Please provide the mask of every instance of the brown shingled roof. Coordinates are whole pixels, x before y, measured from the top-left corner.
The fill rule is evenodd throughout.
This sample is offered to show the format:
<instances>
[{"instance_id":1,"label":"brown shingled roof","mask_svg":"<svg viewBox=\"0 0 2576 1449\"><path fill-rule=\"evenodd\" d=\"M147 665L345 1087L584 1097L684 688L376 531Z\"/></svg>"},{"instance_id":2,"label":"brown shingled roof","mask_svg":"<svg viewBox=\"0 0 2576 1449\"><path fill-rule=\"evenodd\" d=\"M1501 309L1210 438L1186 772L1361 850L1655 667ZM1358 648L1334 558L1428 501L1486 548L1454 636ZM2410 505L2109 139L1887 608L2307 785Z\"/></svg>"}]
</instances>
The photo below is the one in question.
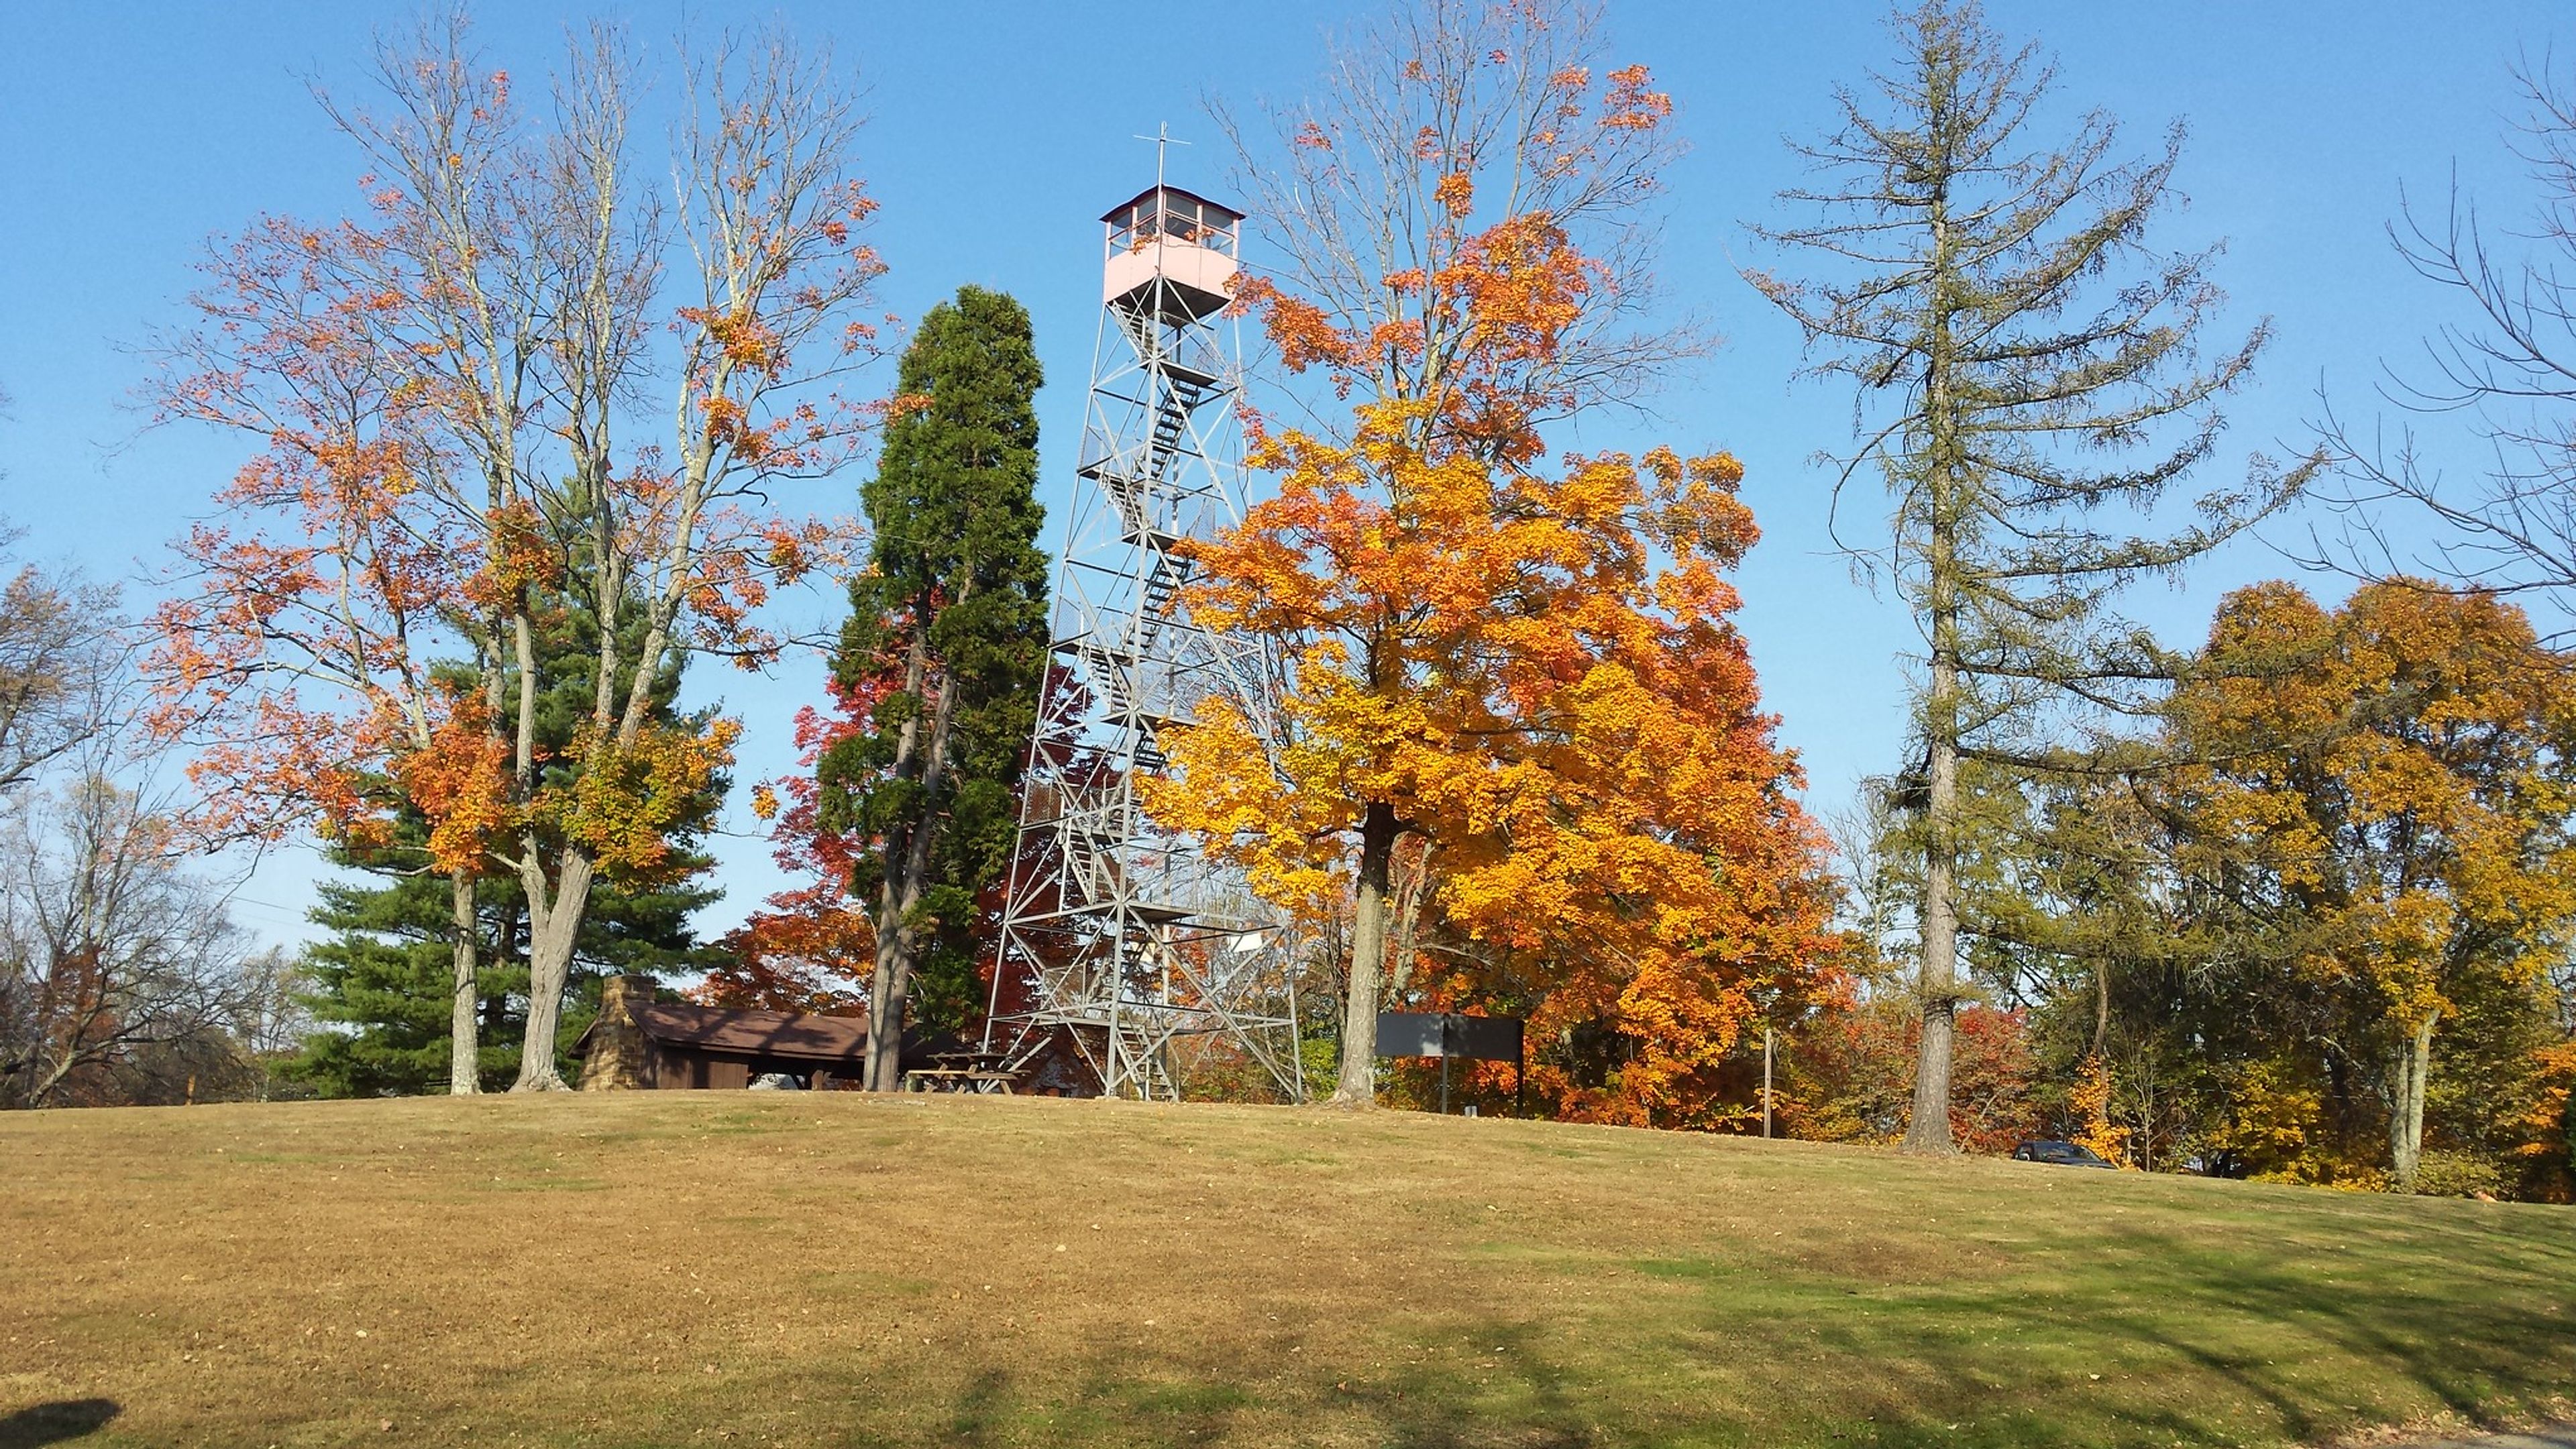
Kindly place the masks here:
<instances>
[{"instance_id":1,"label":"brown shingled roof","mask_svg":"<svg viewBox=\"0 0 2576 1449\"><path fill-rule=\"evenodd\" d=\"M829 1061L854 1061L864 1059L869 1028L865 1019L671 1003L638 1004L631 1010L638 1027L648 1036L661 1043L733 1053Z\"/></svg>"},{"instance_id":2,"label":"brown shingled roof","mask_svg":"<svg viewBox=\"0 0 2576 1449\"><path fill-rule=\"evenodd\" d=\"M831 1064L855 1064L865 1061L869 1026L864 1018L716 1007L684 1003L638 1003L630 1009L637 1026L645 1035L662 1044L732 1055ZM907 1030L903 1056L907 1061L964 1048L946 1037L928 1038ZM578 1056L586 1051L590 1033L573 1049Z\"/></svg>"}]
</instances>

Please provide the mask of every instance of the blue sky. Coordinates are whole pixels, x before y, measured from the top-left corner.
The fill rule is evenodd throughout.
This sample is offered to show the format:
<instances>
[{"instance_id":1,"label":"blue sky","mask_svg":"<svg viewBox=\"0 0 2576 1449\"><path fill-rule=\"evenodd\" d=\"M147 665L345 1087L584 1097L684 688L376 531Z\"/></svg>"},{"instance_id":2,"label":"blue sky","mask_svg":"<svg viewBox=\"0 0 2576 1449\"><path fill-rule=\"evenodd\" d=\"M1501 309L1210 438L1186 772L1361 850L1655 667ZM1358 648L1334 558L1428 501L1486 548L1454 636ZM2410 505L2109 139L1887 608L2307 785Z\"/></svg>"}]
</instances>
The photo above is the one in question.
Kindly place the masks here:
<instances>
[{"instance_id":1,"label":"blue sky","mask_svg":"<svg viewBox=\"0 0 2576 1449\"><path fill-rule=\"evenodd\" d=\"M20 552L115 578L144 573L240 460L237 442L197 432L144 432L124 403L142 370L132 347L173 319L206 241L266 211L333 217L351 209L358 166L306 89L360 87L370 31L408 17L393 4L22 4L0 59L0 381L15 403L0 433L0 511L28 531ZM2166 247L2228 239L2218 273L2238 328L2268 314L2279 333L2253 389L2232 408L2230 467L2250 448L2297 452L2323 389L2348 413L2370 414L2380 361L2414 356L2448 300L2407 275L2385 238L2401 187L2438 205L2454 170L2500 221L2516 218L2527 194L2499 138L2513 109L2507 67L2570 29L2564 8L2545 4L2057 4L1996 0L1990 16L2007 34L2042 39L2061 59L2059 114L2099 105L2144 149L2177 117L2191 130L2179 184L2192 200L2156 237ZM1322 61L1321 34L1377 3L1153 7L1054 1L744 5L489 5L480 32L496 60L532 76L556 55L565 26L598 14L628 21L642 40L783 16L802 37L828 40L871 92L861 165L880 201L887 307L913 317L964 282L1013 291L1033 309L1050 384L1041 400L1049 506L1061 518L1095 327L1099 212L1152 180L1152 148L1129 138L1162 122L1202 145L1173 153L1174 180L1221 192L1222 160L1201 97L1293 98ZM1896 757L1904 721L1900 655L1914 639L1901 609L1856 587L1824 538L1824 477L1811 456L1848 438L1848 394L1793 380L1799 339L1735 274L1754 255L1741 228L1800 174L1780 141L1826 124L1829 88L1885 56L1880 6L1611 0L1619 56L1652 64L1694 149L1674 173L1665 260L1671 302L1715 321L1726 345L1655 401L1656 417L1596 427L1580 443L1734 450L1767 538L1743 573L1744 623L1785 740L1805 757L1814 806L1831 810ZM788 768L788 715L819 692L820 664L795 660L765 680L702 667L692 688L745 718L744 782ZM2131 606L2175 641L2194 637L2225 587L2291 570L2287 556L2255 540L2210 561L2182 590L2146 593ZM240 893L238 916L263 937L299 939L315 863L288 850L261 862ZM735 922L777 880L745 811L718 848L728 898L701 918L711 934ZM854 476L795 501L820 512L854 507ZM787 605L805 623L837 617L839 600L824 590Z\"/></svg>"}]
</instances>

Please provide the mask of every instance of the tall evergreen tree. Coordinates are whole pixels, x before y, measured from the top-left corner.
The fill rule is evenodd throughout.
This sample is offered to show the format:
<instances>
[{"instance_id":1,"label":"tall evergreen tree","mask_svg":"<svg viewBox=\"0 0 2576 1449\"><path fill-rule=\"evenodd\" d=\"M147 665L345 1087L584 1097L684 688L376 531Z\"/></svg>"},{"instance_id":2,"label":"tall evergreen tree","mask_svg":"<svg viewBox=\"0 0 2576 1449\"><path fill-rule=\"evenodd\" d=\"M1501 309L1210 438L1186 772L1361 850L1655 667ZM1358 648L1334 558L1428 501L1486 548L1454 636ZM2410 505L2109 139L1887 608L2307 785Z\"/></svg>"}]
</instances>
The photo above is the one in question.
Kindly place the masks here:
<instances>
[{"instance_id":1,"label":"tall evergreen tree","mask_svg":"<svg viewBox=\"0 0 2576 1449\"><path fill-rule=\"evenodd\" d=\"M834 662L844 688L884 682L865 729L836 744L817 764L824 825L864 835L854 886L871 903L877 943L869 1000L871 1043L865 1083L872 1091L898 1089L900 1037L909 1013L926 1022L960 1024L973 1007L977 895L1008 861L1013 837L1015 788L1034 721L1047 650L1046 558L1035 544L1044 514L1034 497L1038 436L1033 397L1042 380L1027 311L1010 296L969 286L928 314L900 363L899 392L919 403L889 424L880 470L861 492L874 537L871 565L850 587L853 609Z\"/></svg>"},{"instance_id":2,"label":"tall evergreen tree","mask_svg":"<svg viewBox=\"0 0 2576 1449\"><path fill-rule=\"evenodd\" d=\"M2121 534L2102 523L2114 511L2148 514L2217 447L2220 400L2250 377L2266 324L2203 366L2201 335L2223 299L2207 275L2216 251L2161 253L2146 244L2148 224L2171 204L2180 128L2148 160L2117 161L2115 122L2092 111L2055 147L2029 135L2055 74L2033 45L2009 51L1971 0L1929 0L1895 17L1900 65L1873 78L1874 98L1838 88L1839 128L1822 142L1795 148L1834 184L1783 195L1815 219L1757 235L1822 262L1823 275L1802 281L1755 273L1749 278L1805 329L1818 374L1848 377L1859 389L1860 445L1842 461L1836 491L1875 464L1894 498L1888 539L1852 553L1866 568L1884 567L1916 616L1928 649L1915 700L1924 881L1918 922L1922 1030L1909 1149L1952 1152L1948 1105L1953 1013L1965 994L1958 976L1962 760L2024 770L2046 766L2071 708L2139 706L2168 669L2152 638L2110 613L2111 596L2141 575L2173 573L2290 498L2319 466L2314 458L2285 470L2256 455L2240 486L2199 499L2195 524L2171 533Z\"/></svg>"},{"instance_id":3,"label":"tall evergreen tree","mask_svg":"<svg viewBox=\"0 0 2576 1449\"><path fill-rule=\"evenodd\" d=\"M459 1044L472 1055L480 1089L503 1090L519 1075L529 987L529 915L517 875L496 870L474 881L476 983L473 1015L461 1031L451 1008L457 931L449 877L428 873L428 824L417 811L403 809L389 845L334 850L332 863L374 879L325 882L311 919L336 934L306 952L307 1006L328 1029L313 1036L289 1072L329 1096L426 1093L448 1081ZM613 974L665 975L717 964L723 953L697 943L687 918L719 893L696 882L713 864L693 843L721 802L721 784L710 787L666 867L648 879L612 879L595 892L580 928L571 987L576 1001L555 1032L558 1070L570 1070L564 1053L589 1022L600 977ZM536 638L546 682L533 721L540 750L563 760L594 688L599 628L591 612L568 600ZM652 706L657 720L674 721L680 670L675 662L655 681ZM620 631L635 634L641 621L627 619Z\"/></svg>"}]
</instances>

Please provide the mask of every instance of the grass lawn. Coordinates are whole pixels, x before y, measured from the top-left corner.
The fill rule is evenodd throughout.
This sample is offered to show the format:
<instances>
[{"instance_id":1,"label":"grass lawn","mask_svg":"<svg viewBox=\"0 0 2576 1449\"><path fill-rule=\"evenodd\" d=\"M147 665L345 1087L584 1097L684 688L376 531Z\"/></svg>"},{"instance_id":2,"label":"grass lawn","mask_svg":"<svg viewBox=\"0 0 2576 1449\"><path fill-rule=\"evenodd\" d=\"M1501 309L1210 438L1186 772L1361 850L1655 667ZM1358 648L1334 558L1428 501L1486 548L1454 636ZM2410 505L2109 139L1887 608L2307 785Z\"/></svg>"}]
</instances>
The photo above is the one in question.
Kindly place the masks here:
<instances>
[{"instance_id":1,"label":"grass lawn","mask_svg":"<svg viewBox=\"0 0 2576 1449\"><path fill-rule=\"evenodd\" d=\"M0 1120L0 1445L1090 1445L2285 1445L2402 1421L2494 1421L2563 1411L2576 1385L2576 1210L2378 1197L1792 1144L1413 1114L835 1094L655 1093L11 1114Z\"/></svg>"}]
</instances>

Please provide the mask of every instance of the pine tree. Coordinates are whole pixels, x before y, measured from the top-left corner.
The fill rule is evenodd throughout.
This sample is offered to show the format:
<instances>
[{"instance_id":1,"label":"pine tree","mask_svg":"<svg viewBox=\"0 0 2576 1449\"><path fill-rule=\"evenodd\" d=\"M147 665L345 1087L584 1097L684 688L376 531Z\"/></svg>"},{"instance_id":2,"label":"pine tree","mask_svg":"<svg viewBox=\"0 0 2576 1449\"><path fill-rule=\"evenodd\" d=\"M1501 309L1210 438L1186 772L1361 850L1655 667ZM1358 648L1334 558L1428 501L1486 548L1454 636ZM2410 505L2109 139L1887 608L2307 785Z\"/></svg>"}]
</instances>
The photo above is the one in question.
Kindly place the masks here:
<instances>
[{"instance_id":1,"label":"pine tree","mask_svg":"<svg viewBox=\"0 0 2576 1449\"><path fill-rule=\"evenodd\" d=\"M334 1028L314 1035L286 1072L327 1096L411 1095L445 1089L451 1050L449 998L452 933L447 880L405 873L379 856L370 864L336 854L334 864L371 873L377 880L326 882L311 919L337 934L308 948L302 966L310 984L303 1001L318 1020ZM668 975L714 965L721 955L696 943L686 918L718 892L687 885L635 891L609 888L596 902L576 951L573 1005L558 1030L558 1068L570 1073L567 1051L595 1013L597 982L616 974ZM502 1090L517 1076L528 982L526 913L514 879L495 875L477 883L477 1065L482 1090Z\"/></svg>"},{"instance_id":2,"label":"pine tree","mask_svg":"<svg viewBox=\"0 0 2576 1449\"><path fill-rule=\"evenodd\" d=\"M1026 310L1010 296L969 286L928 314L900 363L898 394L917 403L889 425L879 474L861 490L874 538L871 566L850 586L853 610L834 661L846 690L884 683L865 729L836 744L817 765L825 827L860 831L871 847L860 852L854 887L871 904L878 947L870 989L869 1089L899 1087L899 1042L906 1019L959 1025L973 1010L977 897L1008 860L1013 838L1015 788L1034 721L1047 650L1046 559L1035 543L1044 513L1034 498L1037 434L1034 395L1042 379Z\"/></svg>"},{"instance_id":3,"label":"pine tree","mask_svg":"<svg viewBox=\"0 0 2576 1449\"><path fill-rule=\"evenodd\" d=\"M417 810L399 811L392 844L333 850L331 863L374 880L325 882L311 919L336 935L307 949L304 966L311 988L304 1003L325 1026L287 1071L330 1097L410 1094L437 1090L447 1082L458 1038L451 1010L456 933L450 881L426 872L429 825ZM694 883L713 863L691 845L721 802L721 784L711 788L668 868L648 880L611 880L594 892L577 941L571 987L575 1002L555 1031L558 1070L571 1071L565 1053L594 1015L598 981L611 974L667 975L717 964L723 954L697 943L687 918L720 893ZM476 1004L472 1050L481 1089L503 1090L519 1075L529 982L529 917L517 875L494 870L475 881ZM561 759L588 704L598 655L598 623L587 611L567 603L536 640L548 686L538 697L535 725L540 749ZM673 720L680 670L673 665L655 683L655 715Z\"/></svg>"},{"instance_id":4,"label":"pine tree","mask_svg":"<svg viewBox=\"0 0 2576 1449\"><path fill-rule=\"evenodd\" d=\"M302 1001L322 1028L284 1070L326 1096L410 1095L438 1090L449 1083L451 1064L451 980L454 933L448 880L399 872L389 866L384 884L324 881L309 919L336 934L307 947L301 965L308 986ZM507 998L498 994L500 967L478 931L476 1022L481 1043L493 1042ZM496 1085L488 1052L477 1050L477 1079ZM331 864L346 869L368 869L348 851L333 851Z\"/></svg>"},{"instance_id":5,"label":"pine tree","mask_svg":"<svg viewBox=\"0 0 2576 1449\"><path fill-rule=\"evenodd\" d=\"M1909 1149L1948 1152L1952 1015L1965 994L1958 976L1963 760L2028 771L2047 765L2072 709L2140 706L2169 669L2151 637L2110 614L2111 596L2141 575L2171 574L2289 499L2320 466L2313 457L2285 470L2256 455L2241 487L2201 498L2193 527L2125 536L2102 525L2107 512L2148 513L2217 446L2220 399L2249 379L2267 324L2202 365L2201 334L2223 299L2206 274L2217 250L2163 254L2145 244L2148 224L2171 204L2180 128L2148 160L2117 162L2115 122L2093 111L2055 148L2028 136L2055 74L2033 46L2009 52L1971 0L1930 0L1896 17L1900 66L1874 79L1875 99L1838 88L1839 130L1798 152L1838 184L1782 197L1815 212L1812 223L1756 233L1788 250L1821 258L1826 274L1806 281L1752 273L1749 278L1805 329L1817 374L1848 377L1859 391L1861 444L1842 462L1835 493L1875 464L1894 499L1887 542L1851 552L1869 568L1885 562L1927 640L1926 669L1915 698L1924 879L1919 924L1922 1033Z\"/></svg>"}]
</instances>

